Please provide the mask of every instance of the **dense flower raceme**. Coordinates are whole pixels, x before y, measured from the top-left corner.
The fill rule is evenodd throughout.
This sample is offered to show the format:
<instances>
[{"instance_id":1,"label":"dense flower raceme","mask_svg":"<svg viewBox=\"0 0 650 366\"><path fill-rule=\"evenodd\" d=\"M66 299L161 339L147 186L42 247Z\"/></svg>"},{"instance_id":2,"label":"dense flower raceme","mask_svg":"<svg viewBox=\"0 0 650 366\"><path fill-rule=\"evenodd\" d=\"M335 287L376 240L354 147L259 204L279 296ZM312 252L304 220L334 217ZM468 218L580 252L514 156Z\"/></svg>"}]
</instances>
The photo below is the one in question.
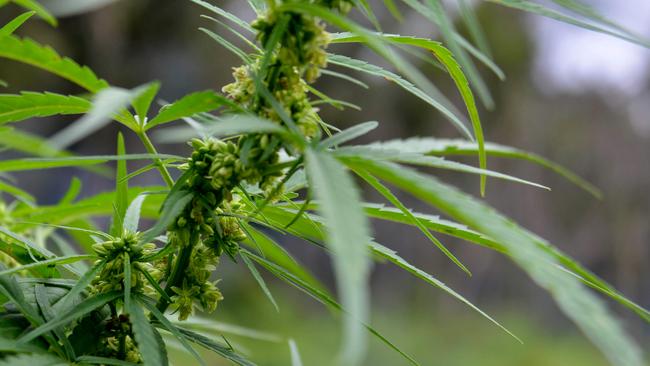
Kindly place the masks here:
<instances>
[{"instance_id":1,"label":"dense flower raceme","mask_svg":"<svg viewBox=\"0 0 650 366\"><path fill-rule=\"evenodd\" d=\"M216 285L210 278L224 252L234 259L239 249L238 242L247 238L239 222L241 208L232 190L244 184L258 187L267 195L278 191L283 171L269 169L278 163L283 142L272 134L246 134L236 140L194 139L190 143L193 149L191 156L181 168L185 173L182 189L192 194L192 199L168 230L167 239L178 253L171 262L167 273L169 293L172 299L171 308L177 310L181 320L190 316L197 304L206 312L214 311L222 297ZM281 17L288 19L280 40L269 56L268 67L261 83L267 89L305 137L310 140L319 133L320 117L308 98L308 83L316 81L320 69L326 66L326 47L330 40L322 21L315 17L296 13L280 13L273 9L252 23L258 33L258 39L265 49ZM252 63L235 68L233 73L235 81L222 89L227 96L244 109L265 119L283 124L283 119L269 101L259 96L255 76L261 73L262 59L258 58ZM318 1L317 4L347 12L353 4L349 1Z\"/></svg>"}]
</instances>

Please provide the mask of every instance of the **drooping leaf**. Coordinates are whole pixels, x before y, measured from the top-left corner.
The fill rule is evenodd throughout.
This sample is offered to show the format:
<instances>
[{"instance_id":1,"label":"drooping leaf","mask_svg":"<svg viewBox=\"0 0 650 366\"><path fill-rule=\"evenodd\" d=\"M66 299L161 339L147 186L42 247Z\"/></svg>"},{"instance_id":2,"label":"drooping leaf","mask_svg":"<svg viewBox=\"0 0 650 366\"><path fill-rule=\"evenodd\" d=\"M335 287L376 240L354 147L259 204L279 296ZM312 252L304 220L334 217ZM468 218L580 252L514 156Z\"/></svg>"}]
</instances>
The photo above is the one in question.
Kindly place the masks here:
<instances>
[{"instance_id":1,"label":"drooping leaf","mask_svg":"<svg viewBox=\"0 0 650 366\"><path fill-rule=\"evenodd\" d=\"M414 84L395 73L391 72L380 67L361 60L354 59L346 56L340 55L328 54L328 62L332 64L342 66L372 75L381 77L393 82L408 92L414 95L441 112L463 135L470 139L474 139L472 135L465 125L462 118L458 116L461 114L454 111L455 109L451 103L446 101L446 99L439 91L434 97L415 86Z\"/></svg>"},{"instance_id":2,"label":"drooping leaf","mask_svg":"<svg viewBox=\"0 0 650 366\"><path fill-rule=\"evenodd\" d=\"M330 154L308 150L306 154L306 167L311 186L313 196L323 203L320 209L327 227L327 243L332 252L339 293L344 307L349 312L345 322L343 345L344 350L343 358L348 365L357 365L362 363L365 354L366 338L361 324L366 323L368 314L369 296L368 280L370 264L366 245L370 242L369 224L361 209L359 194L355 185L351 178L341 165Z\"/></svg>"},{"instance_id":3,"label":"drooping leaf","mask_svg":"<svg viewBox=\"0 0 650 366\"><path fill-rule=\"evenodd\" d=\"M263 278L257 270L252 262L245 256L241 256L242 260L249 270L251 274L262 290L262 291L272 304L278 313L279 311L279 307L276 301Z\"/></svg>"},{"instance_id":4,"label":"drooping leaf","mask_svg":"<svg viewBox=\"0 0 650 366\"><path fill-rule=\"evenodd\" d=\"M372 121L359 124L347 129L340 132L320 142L319 145L320 148L326 148L342 144L348 141L352 140L356 138L364 135L378 127L378 122Z\"/></svg>"},{"instance_id":5,"label":"drooping leaf","mask_svg":"<svg viewBox=\"0 0 650 366\"><path fill-rule=\"evenodd\" d=\"M156 366L167 366L161 351L158 349L159 345L155 334L157 331L151 324L149 320L145 315L144 312L139 303L131 302L128 311L135 339L139 351L145 365Z\"/></svg>"},{"instance_id":6,"label":"drooping leaf","mask_svg":"<svg viewBox=\"0 0 650 366\"><path fill-rule=\"evenodd\" d=\"M473 155L477 153L478 147L476 143L470 141L457 139L439 139L420 137L416 137L403 140L390 140L383 142L376 142L370 145L388 149L410 152L443 156L448 155ZM525 151L512 147L489 142L485 144L486 153L491 156L511 158L525 160L538 164L551 170L598 198L602 197L600 190L594 186L566 168L537 154Z\"/></svg>"},{"instance_id":7,"label":"drooping leaf","mask_svg":"<svg viewBox=\"0 0 650 366\"><path fill-rule=\"evenodd\" d=\"M93 255L75 255L69 256L58 257L41 261L37 261L32 263L27 264L0 271L0 276L5 275L16 273L21 271L43 266L52 267L59 265L73 263L78 261L92 259L97 258Z\"/></svg>"},{"instance_id":8,"label":"drooping leaf","mask_svg":"<svg viewBox=\"0 0 650 366\"><path fill-rule=\"evenodd\" d=\"M177 327L178 331L188 340L218 354L228 360L240 366L255 366L255 364L235 352L229 345L225 345L213 340L198 333L179 327Z\"/></svg>"},{"instance_id":9,"label":"drooping leaf","mask_svg":"<svg viewBox=\"0 0 650 366\"><path fill-rule=\"evenodd\" d=\"M590 17L592 22L584 21L578 18L555 10L535 2L526 0L488 0L488 1L512 8L544 16L559 21L593 31L616 37L639 45L647 48L650 47L650 42L618 26L617 29L611 30L613 23L606 21L603 27L597 23L603 24L605 19L590 11L586 11L584 7L579 8L575 6L576 2L563 0L561 2L563 6L571 5L571 10L578 11L584 16Z\"/></svg>"},{"instance_id":10,"label":"drooping leaf","mask_svg":"<svg viewBox=\"0 0 650 366\"><path fill-rule=\"evenodd\" d=\"M484 204L433 178L403 167L398 167L389 163L371 162L364 167L373 174L413 194L463 222L467 223L493 238L508 249L508 254L520 267L526 271L537 284L548 290L564 313L576 323L584 333L603 353L614 365L642 365L641 354L634 341L625 332L619 323L608 311L603 303L584 287L578 279L559 268L559 262L535 243L535 236L512 222Z\"/></svg>"}]
</instances>

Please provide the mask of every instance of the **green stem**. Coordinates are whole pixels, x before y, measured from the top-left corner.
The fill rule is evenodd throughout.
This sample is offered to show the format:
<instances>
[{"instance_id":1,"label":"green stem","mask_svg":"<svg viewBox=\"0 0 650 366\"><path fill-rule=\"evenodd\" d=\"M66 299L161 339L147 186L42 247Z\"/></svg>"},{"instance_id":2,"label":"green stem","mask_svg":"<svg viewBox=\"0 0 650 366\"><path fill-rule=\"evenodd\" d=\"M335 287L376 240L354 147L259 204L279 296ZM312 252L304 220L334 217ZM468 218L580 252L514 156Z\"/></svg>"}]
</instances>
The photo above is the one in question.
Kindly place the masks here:
<instances>
[{"instance_id":1,"label":"green stem","mask_svg":"<svg viewBox=\"0 0 650 366\"><path fill-rule=\"evenodd\" d=\"M160 159L155 158L154 162L162 177L168 187L170 188L175 184L169 172ZM147 135L145 131L140 131L136 133L140 139L145 147L148 153L153 154L158 154L153 144Z\"/></svg>"},{"instance_id":2,"label":"green stem","mask_svg":"<svg viewBox=\"0 0 650 366\"><path fill-rule=\"evenodd\" d=\"M173 294L172 287L178 287L182 284L186 270L190 263L191 254L194 247L199 242L199 233L193 229L190 235L190 242L185 245L181 248L168 279L164 291L170 298ZM165 297L161 297L156 306L163 314L170 304L170 303Z\"/></svg>"}]
</instances>

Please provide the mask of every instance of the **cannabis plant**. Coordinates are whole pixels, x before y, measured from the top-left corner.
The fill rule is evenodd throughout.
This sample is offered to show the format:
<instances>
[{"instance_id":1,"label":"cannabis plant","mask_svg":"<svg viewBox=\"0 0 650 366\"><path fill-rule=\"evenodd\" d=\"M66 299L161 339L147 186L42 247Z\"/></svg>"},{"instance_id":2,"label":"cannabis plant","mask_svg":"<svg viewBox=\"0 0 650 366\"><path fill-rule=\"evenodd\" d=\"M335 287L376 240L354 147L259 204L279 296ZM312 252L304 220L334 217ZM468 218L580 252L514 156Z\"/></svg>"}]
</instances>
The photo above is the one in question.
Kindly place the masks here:
<instances>
[{"instance_id":1,"label":"cannabis plant","mask_svg":"<svg viewBox=\"0 0 650 366\"><path fill-rule=\"evenodd\" d=\"M488 177L546 188L538 184L487 169L488 155L527 160L555 171L597 196L597 189L560 166L537 155L484 140L474 92L488 108L493 102L474 62L480 62L499 75L469 2L458 0L460 17L470 31L468 40L456 30L456 21L440 0L386 0L382 2L398 21L402 5L413 9L437 26L442 41L384 33L369 3L363 0L248 0L257 17L250 23L204 0L187 1L209 13L201 22L217 22L237 36L238 44L204 27L199 30L242 61L233 71L233 81L219 90L198 91L157 108L157 81L130 90L114 87L87 68L35 41L15 34L34 13L54 25L57 20L32 0L7 0L30 10L0 28L0 56L51 72L85 89L78 96L36 91L0 95L0 144L33 157L0 161L0 188L6 195L0 203L0 365L57 365L74 364L129 365L168 365L167 346L181 347L205 365L195 347L203 347L238 365L254 365L255 353L241 355L215 328L206 334L193 328L198 322L207 330L224 294L218 289L219 261L233 261L250 271L269 300L276 303L259 270L264 270L340 314L343 324L338 364L363 365L368 337L376 337L410 363L418 363L369 323L369 273L374 261L395 265L455 299L510 334L506 328L454 290L372 238L370 219L413 225L443 255L468 274L469 270L437 237L438 232L502 253L523 269L535 283L549 292L560 308L602 352L613 365L642 365L641 351L595 292L619 303L649 322L650 313L542 238L519 226L483 202L416 168L425 167L475 174L484 196ZM316 89L313 83L324 75L365 87L358 74L382 77L438 110L459 130L459 139L415 138L356 145L352 141L378 127L378 122L365 122L343 130L319 115L319 104L343 109L353 104L333 99ZM10 177L11 172L71 167L114 177L115 189L78 200L81 181L73 178L68 193L55 205L40 205ZM647 46L645 41L575 0L555 0L556 8L525 0L491 0L504 6L532 12ZM128 154L122 135L116 137L116 155L76 156L65 149L113 120L138 138L148 153ZM335 295L273 239L273 232L293 236L330 254L337 285ZM454 81L468 113L460 113L403 52L431 62ZM84 115L48 140L8 126L12 123L51 115ZM335 44L360 43L385 59L387 68L335 53ZM392 189L404 191L445 214L449 219L412 211L399 200ZM129 180L150 170L159 172L161 186L130 187ZM158 153L158 142L183 142L190 146L187 157ZM362 202L359 186L374 189L387 203ZM444 158L462 155L477 156L478 167ZM144 167L129 172L126 161L145 161ZM109 228L100 227L96 218L111 217ZM169 127L169 123L182 120L187 123ZM300 362L295 352L291 362Z\"/></svg>"}]
</instances>

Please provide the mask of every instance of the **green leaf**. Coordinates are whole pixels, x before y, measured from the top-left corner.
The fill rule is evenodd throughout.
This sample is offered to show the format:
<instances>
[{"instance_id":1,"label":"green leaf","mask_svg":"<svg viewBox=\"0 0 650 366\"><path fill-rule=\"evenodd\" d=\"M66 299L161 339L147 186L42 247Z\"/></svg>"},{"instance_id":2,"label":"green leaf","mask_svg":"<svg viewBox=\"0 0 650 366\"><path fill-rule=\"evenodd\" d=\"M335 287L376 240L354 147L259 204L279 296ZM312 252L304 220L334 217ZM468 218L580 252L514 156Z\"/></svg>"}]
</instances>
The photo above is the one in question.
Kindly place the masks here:
<instances>
[{"instance_id":1,"label":"green leaf","mask_svg":"<svg viewBox=\"0 0 650 366\"><path fill-rule=\"evenodd\" d=\"M472 155L477 153L478 147L475 143L470 141L457 139L440 139L416 137L403 140L391 140L383 142L377 142L370 145L388 149L399 150L405 152L409 152L436 155ZM555 172L591 194L597 198L602 198L602 194L599 189L566 168L539 155L512 147L489 142L485 144L486 153L491 156L526 160L538 164Z\"/></svg>"},{"instance_id":2,"label":"green leaf","mask_svg":"<svg viewBox=\"0 0 650 366\"><path fill-rule=\"evenodd\" d=\"M130 306L127 310L129 314L135 339L137 343L138 349L142 357L144 364L150 366L166 366L162 353L158 347L159 347L155 333L157 332L154 327L150 324L149 320L145 315L139 303L131 302Z\"/></svg>"},{"instance_id":3,"label":"green leaf","mask_svg":"<svg viewBox=\"0 0 650 366\"><path fill-rule=\"evenodd\" d=\"M372 75L381 77L393 82L408 92L414 95L441 112L463 135L470 139L474 139L472 135L461 118L454 111L453 105L449 102L445 101L444 96L440 93L434 98L409 81L403 78L399 75L372 64L370 64L365 61L355 59L341 55L328 54L328 63L345 67Z\"/></svg>"},{"instance_id":4,"label":"green leaf","mask_svg":"<svg viewBox=\"0 0 650 366\"><path fill-rule=\"evenodd\" d=\"M38 327L20 338L19 342L24 343L28 342L60 326L65 325L75 320L80 318L84 315L103 306L109 302L115 300L124 294L120 291L113 291L105 293L99 294L88 298L80 303L69 311L58 315L57 317Z\"/></svg>"},{"instance_id":5,"label":"green leaf","mask_svg":"<svg viewBox=\"0 0 650 366\"><path fill-rule=\"evenodd\" d=\"M198 0L190 0L194 3L203 7L208 10L212 11L216 14L221 16L238 25L242 28L254 34L253 28L249 24L249 23L241 19L235 15L220 8L204 1ZM260 9L260 7L255 7L256 11Z\"/></svg>"},{"instance_id":6,"label":"green leaf","mask_svg":"<svg viewBox=\"0 0 650 366\"><path fill-rule=\"evenodd\" d=\"M311 274L309 270L302 265L294 258L279 244L263 233L249 225L244 224L245 230L250 240L248 246L259 251L260 255L272 262L284 268L292 274L306 283L320 291L327 293L327 288ZM284 223L279 223L280 228L284 226Z\"/></svg>"},{"instance_id":7,"label":"green leaf","mask_svg":"<svg viewBox=\"0 0 650 366\"><path fill-rule=\"evenodd\" d=\"M72 156L74 155L66 151L61 151L49 145L47 141L39 136L22 131L5 127L0 127L0 146L8 148L31 155L42 157L59 157ZM96 166L89 166L81 169L84 169L103 176L112 176L111 171L108 167Z\"/></svg>"},{"instance_id":8,"label":"green leaf","mask_svg":"<svg viewBox=\"0 0 650 366\"><path fill-rule=\"evenodd\" d=\"M249 270L263 292L272 304L277 312L280 312L279 307L273 296L266 283L249 258L245 256L241 256L242 260Z\"/></svg>"},{"instance_id":9,"label":"green leaf","mask_svg":"<svg viewBox=\"0 0 650 366\"><path fill-rule=\"evenodd\" d=\"M227 106L237 110L240 108L232 104L234 103L223 96L212 91L202 91L189 94L176 101L161 108L157 116L146 124L145 130L148 130L158 125L190 117L196 114L213 111L223 106Z\"/></svg>"},{"instance_id":10,"label":"green leaf","mask_svg":"<svg viewBox=\"0 0 650 366\"><path fill-rule=\"evenodd\" d=\"M36 284L34 287L34 291L36 302L41 311L41 313L44 317L46 321L53 319L56 316L51 306L51 303L46 288L43 284ZM59 340L63 344L66 355L69 359L75 359L76 357L75 352L70 342L64 332L62 328L58 328L53 330L53 332Z\"/></svg>"},{"instance_id":11,"label":"green leaf","mask_svg":"<svg viewBox=\"0 0 650 366\"><path fill-rule=\"evenodd\" d=\"M21 39L12 35L7 36L0 36L0 57L7 58L37 67L59 76L76 84L91 92L97 92L102 89L108 87L108 82L98 78L89 68L80 66L69 58L64 58L59 55L51 48L47 46L43 46L29 39Z\"/></svg>"},{"instance_id":12,"label":"green leaf","mask_svg":"<svg viewBox=\"0 0 650 366\"><path fill-rule=\"evenodd\" d=\"M65 167L76 167L101 164L111 161L128 160L138 160L163 159L182 160L183 158L175 155L159 154L130 154L122 156L108 155L86 156L77 156L57 158L28 158L0 161L0 172L6 172Z\"/></svg>"},{"instance_id":13,"label":"green leaf","mask_svg":"<svg viewBox=\"0 0 650 366\"><path fill-rule=\"evenodd\" d=\"M151 105L161 86L160 82L153 82L146 85L144 91L131 101L131 103L136 113L136 116L138 119L139 124L144 125L148 114L149 109Z\"/></svg>"},{"instance_id":14,"label":"green leaf","mask_svg":"<svg viewBox=\"0 0 650 366\"><path fill-rule=\"evenodd\" d=\"M178 216L192 199L194 194L181 190L180 190L175 192L171 193L167 197L162 209L160 217L154 226L145 232L141 238L141 242L146 243L152 240L161 233L166 230L171 223L176 220Z\"/></svg>"},{"instance_id":15,"label":"green leaf","mask_svg":"<svg viewBox=\"0 0 650 366\"><path fill-rule=\"evenodd\" d=\"M244 250L243 254L248 256L264 267L276 276L291 285L302 291L324 305L343 312L347 311L329 295L311 286L293 275L280 266L270 262L263 258ZM419 365L417 361L416 361L408 355L373 328L366 324L362 324L366 329L392 349L398 353L412 364L415 365Z\"/></svg>"},{"instance_id":16,"label":"green leaf","mask_svg":"<svg viewBox=\"0 0 650 366\"><path fill-rule=\"evenodd\" d=\"M141 194L136 197L131 203L128 208L124 217L124 229L134 233L138 231L139 222L142 205L147 196L148 195Z\"/></svg>"},{"instance_id":17,"label":"green leaf","mask_svg":"<svg viewBox=\"0 0 650 366\"><path fill-rule=\"evenodd\" d=\"M137 131L137 127L132 119L131 115L123 111L123 108L127 106L130 102L146 91L146 85L130 90L112 87L103 89L94 96L91 110L85 115L50 138L50 143L55 147L61 149L69 146L77 142L100 129L115 119L120 121L132 130ZM120 111L129 118L122 118L115 116Z\"/></svg>"},{"instance_id":18,"label":"green leaf","mask_svg":"<svg viewBox=\"0 0 650 366\"><path fill-rule=\"evenodd\" d=\"M0 271L0 276L5 275L16 273L21 271L43 266L52 267L56 265L60 265L72 263L83 260L94 259L97 257L93 255L74 255L72 256L66 256L60 257L39 261L8 269Z\"/></svg>"},{"instance_id":19,"label":"green leaf","mask_svg":"<svg viewBox=\"0 0 650 366\"><path fill-rule=\"evenodd\" d=\"M183 142L195 137L203 135L216 136L230 136L245 133L287 133L286 129L276 123L251 115L235 114L215 119L213 123L198 131L190 127L167 128L157 134L157 139L162 142Z\"/></svg>"},{"instance_id":20,"label":"green leaf","mask_svg":"<svg viewBox=\"0 0 650 366\"><path fill-rule=\"evenodd\" d=\"M83 274L74 285L63 298L62 298L53 306L57 313L64 313L69 311L76 305L75 301L79 296L90 284L95 278L95 277L101 270L105 264L105 261L101 261Z\"/></svg>"},{"instance_id":21,"label":"green leaf","mask_svg":"<svg viewBox=\"0 0 650 366\"><path fill-rule=\"evenodd\" d=\"M560 269L560 263L551 255L537 246L534 235L518 226L486 205L431 177L423 175L412 170L387 163L370 162L364 167L372 174L405 190L452 216L472 226L491 237L508 249L508 253L512 260L527 272L536 283L549 291L562 311L579 326L586 336L599 348L613 365L642 365L641 354L635 343L624 331L620 324L608 311L604 304L581 284L577 278Z\"/></svg>"},{"instance_id":22,"label":"green leaf","mask_svg":"<svg viewBox=\"0 0 650 366\"><path fill-rule=\"evenodd\" d=\"M394 194L377 179L362 169L362 163L361 166L357 166L353 169L357 175L358 175L392 204L408 217L412 224L417 227L427 238L453 262L466 273L471 276L471 272L460 261L436 238L430 232L402 203Z\"/></svg>"},{"instance_id":23,"label":"green leaf","mask_svg":"<svg viewBox=\"0 0 650 366\"><path fill-rule=\"evenodd\" d=\"M11 21L1 28L0 29L0 37L13 34L15 31L17 29L36 13L35 11L31 11L22 14Z\"/></svg>"},{"instance_id":24,"label":"green leaf","mask_svg":"<svg viewBox=\"0 0 650 366\"><path fill-rule=\"evenodd\" d=\"M342 131L324 140L319 143L319 148L326 148L339 145L356 138L364 135L378 127L378 122L372 121L356 125L352 127Z\"/></svg>"},{"instance_id":25,"label":"green leaf","mask_svg":"<svg viewBox=\"0 0 650 366\"><path fill-rule=\"evenodd\" d=\"M29 202L35 202L35 198L32 195L25 191L21 189L10 184L6 183L1 180L0 181L0 192L6 192L18 198L24 199L25 200Z\"/></svg>"},{"instance_id":26,"label":"green leaf","mask_svg":"<svg viewBox=\"0 0 650 366\"><path fill-rule=\"evenodd\" d=\"M218 354L228 360L238 365L245 366L255 366L255 364L236 353L233 350L229 345L227 346L213 340L200 334L180 327L175 327L186 339Z\"/></svg>"},{"instance_id":27,"label":"green leaf","mask_svg":"<svg viewBox=\"0 0 650 366\"><path fill-rule=\"evenodd\" d=\"M205 365L205 363L199 354L192 347L187 341L186 339L177 328L177 327L170 322L165 316L165 315L158 310L155 305L150 304L146 299L141 299L140 303L148 309L154 317L154 318L158 320L164 329L168 331L178 339L184 347L201 365ZM141 298L140 294L138 297Z\"/></svg>"},{"instance_id":28,"label":"green leaf","mask_svg":"<svg viewBox=\"0 0 650 366\"><path fill-rule=\"evenodd\" d=\"M199 30L208 35L212 39L237 56L246 64L250 64L252 60L247 53L235 45L219 35L205 28L200 27Z\"/></svg>"},{"instance_id":29,"label":"green leaf","mask_svg":"<svg viewBox=\"0 0 650 366\"><path fill-rule=\"evenodd\" d=\"M488 0L488 1L512 8L544 16L559 21L593 31L616 37L639 45L648 48L650 44L647 40L629 32L621 27L616 25L614 30L609 29L615 24L610 22L583 6L579 6L575 1L554 1L589 18L593 22L587 22L573 16L565 14L537 3L525 0ZM606 25L605 27L592 23L594 22Z\"/></svg>"},{"instance_id":30,"label":"green leaf","mask_svg":"<svg viewBox=\"0 0 650 366\"><path fill-rule=\"evenodd\" d=\"M306 168L313 196L323 203L319 210L324 218L327 229L327 242L332 254L339 293L343 305L349 312L345 319L344 337L342 343L344 349L343 360L348 365L362 364L365 353L366 339L362 324L367 321L370 295L368 281L370 266L370 260L368 256L367 245L370 241L369 223L362 211L358 191L351 177L333 157L326 153L306 150Z\"/></svg>"},{"instance_id":31,"label":"green leaf","mask_svg":"<svg viewBox=\"0 0 650 366\"><path fill-rule=\"evenodd\" d=\"M461 295L436 278L416 267L412 265L402 258L394 251L379 244L375 243L370 243L374 253L386 259L410 273L416 277L446 292L466 305L493 323L521 343L524 344L519 338L498 322L490 316Z\"/></svg>"},{"instance_id":32,"label":"green leaf","mask_svg":"<svg viewBox=\"0 0 650 366\"><path fill-rule=\"evenodd\" d=\"M0 366L70 366L70 363L49 353L33 353L31 354L24 354L8 356L4 359L0 361Z\"/></svg>"},{"instance_id":33,"label":"green leaf","mask_svg":"<svg viewBox=\"0 0 650 366\"><path fill-rule=\"evenodd\" d=\"M104 357L90 356L84 355L86 356L81 356L76 359L77 363L78 362L89 364L107 365L120 366L133 366L140 365L135 363L114 359Z\"/></svg>"},{"instance_id":34,"label":"green leaf","mask_svg":"<svg viewBox=\"0 0 650 366\"><path fill-rule=\"evenodd\" d=\"M124 178L128 173L125 159L117 161L115 200L113 204L114 212L112 219L110 231L113 236L117 237L121 236L124 230L124 222L128 204L128 180ZM123 136L120 131L117 140L117 156L125 156L126 154L125 145Z\"/></svg>"},{"instance_id":35,"label":"green leaf","mask_svg":"<svg viewBox=\"0 0 650 366\"><path fill-rule=\"evenodd\" d=\"M73 96L68 96L52 93L21 92L21 94L0 94L0 124L19 121L35 117L43 117L57 115L84 114L91 109L91 102L85 99Z\"/></svg>"},{"instance_id":36,"label":"green leaf","mask_svg":"<svg viewBox=\"0 0 650 366\"><path fill-rule=\"evenodd\" d=\"M124 279L123 277L124 300L124 307L127 309L131 309L132 301L131 302L132 293L131 295L132 281L132 269L131 264L130 257L128 253L124 253L123 258L124 262L123 267Z\"/></svg>"},{"instance_id":37,"label":"green leaf","mask_svg":"<svg viewBox=\"0 0 650 366\"><path fill-rule=\"evenodd\" d=\"M293 339L289 339L288 342L290 350L291 358L291 366L301 366L303 365L298 348L296 343Z\"/></svg>"},{"instance_id":38,"label":"green leaf","mask_svg":"<svg viewBox=\"0 0 650 366\"><path fill-rule=\"evenodd\" d=\"M543 189L550 190L548 187L532 182L498 172L483 169L453 161L449 161L439 157L423 155L416 153L407 153L394 149L383 149L367 145L363 146L347 146L339 149L334 153L339 159L351 164L362 162L367 159L379 161L393 161L408 164L444 169L466 173L492 177L515 182L532 186Z\"/></svg>"},{"instance_id":39,"label":"green leaf","mask_svg":"<svg viewBox=\"0 0 650 366\"><path fill-rule=\"evenodd\" d=\"M36 1L32 0L12 0L14 3L34 12L40 17L51 25L56 27L58 23L56 19L51 15L47 9L46 9Z\"/></svg>"}]
</instances>

